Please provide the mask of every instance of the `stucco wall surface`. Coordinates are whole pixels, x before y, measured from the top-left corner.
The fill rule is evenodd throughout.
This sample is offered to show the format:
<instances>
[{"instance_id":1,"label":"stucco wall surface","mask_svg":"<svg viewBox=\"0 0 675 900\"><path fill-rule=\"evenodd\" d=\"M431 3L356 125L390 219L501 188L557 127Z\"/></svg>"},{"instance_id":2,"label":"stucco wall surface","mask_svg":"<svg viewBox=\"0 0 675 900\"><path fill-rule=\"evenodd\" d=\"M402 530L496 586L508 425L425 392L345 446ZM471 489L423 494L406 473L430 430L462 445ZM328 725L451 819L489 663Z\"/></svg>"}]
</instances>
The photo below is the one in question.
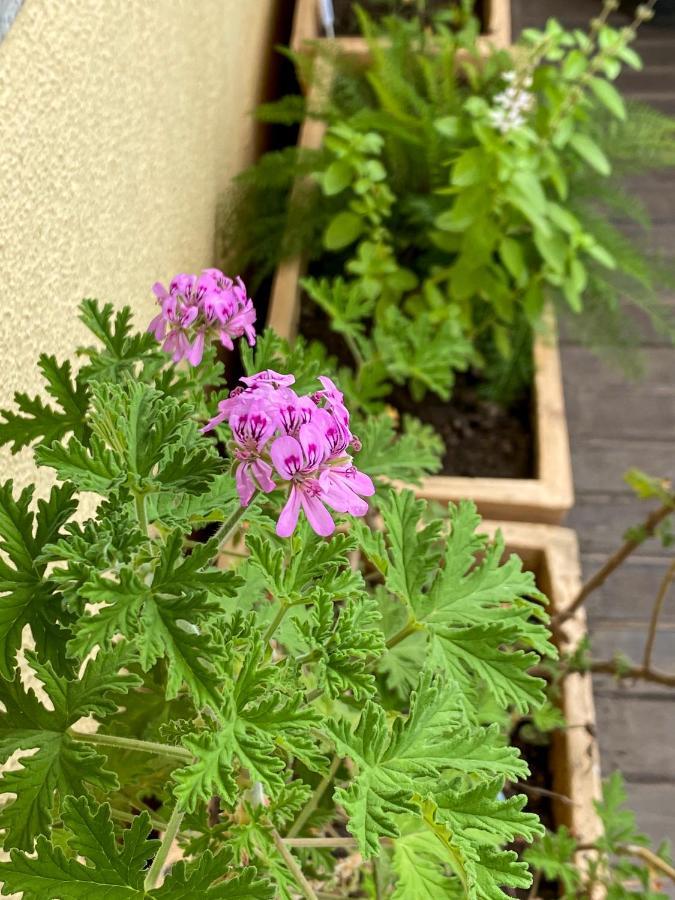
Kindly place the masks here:
<instances>
[{"instance_id":1,"label":"stucco wall surface","mask_svg":"<svg viewBox=\"0 0 675 900\"><path fill-rule=\"evenodd\" d=\"M275 0L26 0L0 48L0 351L2 358L0 406L8 406L16 389L35 393L40 383L34 366L40 351L67 356L84 336L75 307L85 295L135 307L140 323L146 323L152 307L151 284L180 271L193 271L212 262L215 212L219 193L252 156L256 133L249 114L259 98L270 50ZM0 473L22 484L35 477L30 451L12 457L6 449L0 450Z\"/></svg>"}]
</instances>

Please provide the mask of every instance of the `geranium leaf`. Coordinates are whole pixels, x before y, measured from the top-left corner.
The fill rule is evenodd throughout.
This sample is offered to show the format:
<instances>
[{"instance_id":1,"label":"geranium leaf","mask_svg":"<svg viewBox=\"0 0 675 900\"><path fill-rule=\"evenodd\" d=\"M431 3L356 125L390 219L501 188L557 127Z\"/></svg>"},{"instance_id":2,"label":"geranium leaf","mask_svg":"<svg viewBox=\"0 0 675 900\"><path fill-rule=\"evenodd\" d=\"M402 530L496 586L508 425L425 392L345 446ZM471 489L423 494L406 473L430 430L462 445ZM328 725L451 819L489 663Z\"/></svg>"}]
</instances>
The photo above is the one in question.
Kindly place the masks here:
<instances>
[{"instance_id":1,"label":"geranium leaf","mask_svg":"<svg viewBox=\"0 0 675 900\"><path fill-rule=\"evenodd\" d=\"M102 717L118 708L113 696L123 694L140 683L138 676L119 672L128 660L128 649L118 646L107 654L100 653L86 668L79 680L68 680L57 675L49 664L38 664L33 656L30 660L54 707L52 711L43 706L32 691L24 689L17 675L13 682L0 681L0 698L6 711L0 718L0 759L4 763L15 750L37 750L33 755L22 758L18 769L5 772L1 780L2 790L17 795L15 800L5 806L0 814L0 827L5 829L4 846L32 850L34 838L49 833L55 793L62 803L67 795L82 796L94 787L106 791L117 787L116 776L103 768L105 760L92 746L71 736L69 729L79 719L92 713Z\"/></svg>"}]
</instances>

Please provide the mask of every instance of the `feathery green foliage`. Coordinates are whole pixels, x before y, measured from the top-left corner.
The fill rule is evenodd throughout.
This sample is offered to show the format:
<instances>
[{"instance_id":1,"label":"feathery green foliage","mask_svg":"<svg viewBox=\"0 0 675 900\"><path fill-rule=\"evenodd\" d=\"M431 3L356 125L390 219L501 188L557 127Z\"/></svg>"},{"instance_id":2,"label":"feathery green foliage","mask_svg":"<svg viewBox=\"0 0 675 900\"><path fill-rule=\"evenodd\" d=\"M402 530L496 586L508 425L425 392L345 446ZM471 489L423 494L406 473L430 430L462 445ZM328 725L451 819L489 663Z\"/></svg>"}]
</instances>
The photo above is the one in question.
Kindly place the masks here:
<instances>
[{"instance_id":1,"label":"feathery green foliage","mask_svg":"<svg viewBox=\"0 0 675 900\"><path fill-rule=\"evenodd\" d=\"M265 247L270 273L280 259L302 252L313 276L304 281L303 303L317 302L331 327L346 340L355 376L348 382L351 398L372 411L402 383L418 401L427 390L447 398L456 373L470 368L482 376L485 394L504 403L514 402L532 376L532 365L523 365L533 334L543 329L545 305L552 301L583 339L605 356L624 362L626 346L635 346L635 323L624 314L627 302L646 312L651 328L675 337L675 321L658 297L660 289L673 286L673 268L648 250L648 218L626 184L638 172L671 167L675 159L675 126L671 118L639 104L626 104L613 83L623 66L638 68L641 62L630 46L636 28L614 29L600 17L588 31L566 31L552 19L543 31L526 30L518 55L500 51L479 59L475 27L451 28L440 16L424 26L395 16L374 22L362 11L357 14L371 57L365 70L331 48L314 50L327 58L314 66L315 80L308 109L328 127L321 150L285 154L274 173L287 172L287 216L265 221L274 190L265 176L271 162L264 158L244 179L259 184L262 209L250 201L238 221L240 244ZM508 91L523 98L524 109L510 125ZM618 212L635 220L630 233L611 223ZM315 165L296 179L295 166L313 157ZM256 222L256 235L247 229L248 217ZM331 85L325 74L330 66L335 74Z\"/></svg>"}]
</instances>

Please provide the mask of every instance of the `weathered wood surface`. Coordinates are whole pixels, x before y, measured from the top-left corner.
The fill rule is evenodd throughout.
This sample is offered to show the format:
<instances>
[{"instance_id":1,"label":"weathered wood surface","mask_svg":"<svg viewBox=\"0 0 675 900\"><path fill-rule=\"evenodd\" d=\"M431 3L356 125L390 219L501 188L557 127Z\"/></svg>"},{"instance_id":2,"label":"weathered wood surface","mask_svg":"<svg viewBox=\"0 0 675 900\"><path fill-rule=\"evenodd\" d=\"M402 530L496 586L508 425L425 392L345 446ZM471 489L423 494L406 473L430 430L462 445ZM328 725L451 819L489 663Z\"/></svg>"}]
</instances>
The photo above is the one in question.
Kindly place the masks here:
<instances>
[{"instance_id":1,"label":"weathered wood surface","mask_svg":"<svg viewBox=\"0 0 675 900\"><path fill-rule=\"evenodd\" d=\"M617 544L623 531L643 518L644 510L621 482L622 467L637 466L658 475L675 477L675 352L661 337L651 334L643 341L647 372L641 382L629 382L594 359L585 349L570 342L563 324L562 355L577 504L566 523L577 528L585 576L591 573ZM666 689L644 684L619 686L610 678L599 677L594 680L602 770L605 775L618 768L626 773L629 798L642 828L656 840L668 838L675 843L675 696ZM664 553L651 542L638 552L620 576L616 574L588 604L591 640L597 655L619 649L640 659L651 605L665 568ZM649 101L662 110L675 115L675 29L654 25L643 28L636 46L646 63L643 72L624 76L622 83L631 98ZM632 177L629 185L640 194L654 221L651 245L672 257L675 252L675 171ZM582 25L601 5L590 0L513 0L514 35L525 27L540 27L549 16L557 16L564 24ZM675 595L671 595L663 616L663 626L656 645L655 658L662 669L675 672ZM675 295L667 298L670 307L675 306Z\"/></svg>"}]
</instances>

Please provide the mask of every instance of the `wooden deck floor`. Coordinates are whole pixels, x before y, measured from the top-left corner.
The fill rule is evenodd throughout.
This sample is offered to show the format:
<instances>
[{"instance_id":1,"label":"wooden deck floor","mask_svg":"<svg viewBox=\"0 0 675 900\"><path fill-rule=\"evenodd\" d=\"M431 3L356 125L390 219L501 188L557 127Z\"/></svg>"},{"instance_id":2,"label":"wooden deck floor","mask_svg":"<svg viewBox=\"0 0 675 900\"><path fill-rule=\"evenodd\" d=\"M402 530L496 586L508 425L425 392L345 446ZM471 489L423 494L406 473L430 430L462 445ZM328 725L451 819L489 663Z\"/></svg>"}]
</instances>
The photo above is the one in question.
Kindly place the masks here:
<instances>
[{"instance_id":1,"label":"wooden deck floor","mask_svg":"<svg viewBox=\"0 0 675 900\"><path fill-rule=\"evenodd\" d=\"M563 338L563 368L577 500L567 523L578 531L585 575L591 573L620 540L623 530L644 516L644 509L623 485L622 474L633 465L656 475L675 478L675 350L655 334L644 338L646 374L640 382L631 382L580 346ZM641 827L657 841L668 837L675 847L675 692L644 685L618 687L611 679L597 678L594 685L604 775L618 768L626 777L630 799ZM620 650L637 660L641 658L646 623L660 578L666 567L664 554L651 544L636 555L619 576L613 577L589 604L592 642L597 655ZM623 79L628 96L646 100L675 116L675 27L645 26L637 45L645 64L644 70ZM646 202L654 221L653 242L666 253L675 254L675 172L634 179L634 186ZM564 24L584 25L600 6L599 0L513 0L514 35L525 27L540 27L548 16L558 17ZM675 671L675 596L670 596L656 648L655 661L665 671ZM675 307L675 293L667 301Z\"/></svg>"}]
</instances>

